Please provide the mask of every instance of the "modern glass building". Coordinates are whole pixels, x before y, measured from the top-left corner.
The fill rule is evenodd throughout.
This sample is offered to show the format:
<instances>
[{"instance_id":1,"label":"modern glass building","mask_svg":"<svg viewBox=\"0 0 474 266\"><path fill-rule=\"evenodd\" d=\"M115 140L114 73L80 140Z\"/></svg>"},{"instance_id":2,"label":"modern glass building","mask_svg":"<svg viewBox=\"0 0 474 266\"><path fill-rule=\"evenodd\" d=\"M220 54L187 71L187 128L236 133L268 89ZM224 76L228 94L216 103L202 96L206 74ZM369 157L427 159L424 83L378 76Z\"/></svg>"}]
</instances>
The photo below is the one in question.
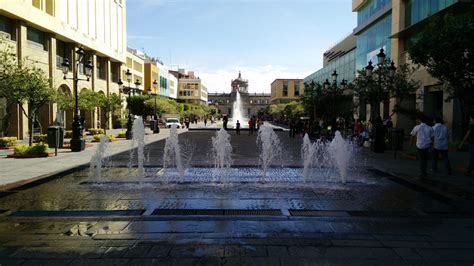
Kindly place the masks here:
<instances>
[{"instance_id":1,"label":"modern glass building","mask_svg":"<svg viewBox=\"0 0 474 266\"><path fill-rule=\"evenodd\" d=\"M391 40L390 38L392 30L392 19L391 12L392 0L370 0L365 2L357 11L358 15L358 24L353 33L357 36L356 68L357 69L365 68L370 60L377 63L376 55L382 47L384 49L386 54L390 55L391 51Z\"/></svg>"},{"instance_id":2,"label":"modern glass building","mask_svg":"<svg viewBox=\"0 0 474 266\"><path fill-rule=\"evenodd\" d=\"M331 74L336 70L338 74L338 81L340 82L344 79L350 82L355 78L356 70L356 40L354 35L350 35L330 49L324 53L324 57L323 68L313 73L304 79L304 83L308 83L313 81L317 83L323 83L327 79L331 81Z\"/></svg>"},{"instance_id":3,"label":"modern glass building","mask_svg":"<svg viewBox=\"0 0 474 266\"><path fill-rule=\"evenodd\" d=\"M358 14L358 23L352 34L357 35L356 69L361 69L365 67L369 60L376 62L375 58L380 48L384 48L387 55L398 65L411 63L408 52L408 47L411 42L416 40L417 34L421 32L427 24L429 17L435 16L446 13L457 14L464 12L472 4L472 0L352 0L352 10ZM407 109L416 109L423 112L430 117L441 117L454 135L459 135L462 116L459 111L459 101L455 99L449 99L449 93L444 90L441 82L429 75L425 69L422 68L413 76L421 82L420 89L403 101L403 107ZM394 125L407 131L414 127L415 121L411 118L402 114L395 114L392 118ZM384 114L390 113L397 101L393 99L383 108Z\"/></svg>"}]
</instances>

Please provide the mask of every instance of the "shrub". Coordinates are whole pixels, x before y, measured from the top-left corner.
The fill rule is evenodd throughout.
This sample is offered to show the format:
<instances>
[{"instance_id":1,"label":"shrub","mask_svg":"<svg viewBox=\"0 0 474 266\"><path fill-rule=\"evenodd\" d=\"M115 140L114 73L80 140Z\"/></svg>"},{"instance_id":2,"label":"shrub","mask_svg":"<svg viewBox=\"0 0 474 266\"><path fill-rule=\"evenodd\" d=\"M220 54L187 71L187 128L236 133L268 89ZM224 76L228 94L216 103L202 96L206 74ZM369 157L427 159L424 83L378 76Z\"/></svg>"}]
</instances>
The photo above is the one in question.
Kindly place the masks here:
<instances>
[{"instance_id":1,"label":"shrub","mask_svg":"<svg viewBox=\"0 0 474 266\"><path fill-rule=\"evenodd\" d=\"M39 142L47 142L47 134L41 134L37 135L34 135L33 137L33 141L38 143Z\"/></svg>"},{"instance_id":2,"label":"shrub","mask_svg":"<svg viewBox=\"0 0 474 266\"><path fill-rule=\"evenodd\" d=\"M105 134L104 129L98 128L99 129L93 128L89 128L88 130L91 135L92 135L104 134L104 132Z\"/></svg>"},{"instance_id":3,"label":"shrub","mask_svg":"<svg viewBox=\"0 0 474 266\"><path fill-rule=\"evenodd\" d=\"M49 146L46 144L40 143L42 144L37 144L30 147L30 146L23 144L15 146L14 150L14 154L19 155L37 155L44 154L48 152Z\"/></svg>"},{"instance_id":4,"label":"shrub","mask_svg":"<svg viewBox=\"0 0 474 266\"><path fill-rule=\"evenodd\" d=\"M105 136L108 138L109 142L114 141L115 139L115 135L111 134L103 135L105 134L97 134L93 136L93 142L100 142L100 139Z\"/></svg>"},{"instance_id":5,"label":"shrub","mask_svg":"<svg viewBox=\"0 0 474 266\"><path fill-rule=\"evenodd\" d=\"M117 138L126 138L126 132L124 131L120 131L119 133L118 131Z\"/></svg>"},{"instance_id":6,"label":"shrub","mask_svg":"<svg viewBox=\"0 0 474 266\"><path fill-rule=\"evenodd\" d=\"M72 135L72 130L66 130L64 134L64 138L72 138L73 134Z\"/></svg>"},{"instance_id":7,"label":"shrub","mask_svg":"<svg viewBox=\"0 0 474 266\"><path fill-rule=\"evenodd\" d=\"M15 137L2 137L4 138L0 138L0 147L11 147L15 145L17 141L17 138Z\"/></svg>"}]
</instances>

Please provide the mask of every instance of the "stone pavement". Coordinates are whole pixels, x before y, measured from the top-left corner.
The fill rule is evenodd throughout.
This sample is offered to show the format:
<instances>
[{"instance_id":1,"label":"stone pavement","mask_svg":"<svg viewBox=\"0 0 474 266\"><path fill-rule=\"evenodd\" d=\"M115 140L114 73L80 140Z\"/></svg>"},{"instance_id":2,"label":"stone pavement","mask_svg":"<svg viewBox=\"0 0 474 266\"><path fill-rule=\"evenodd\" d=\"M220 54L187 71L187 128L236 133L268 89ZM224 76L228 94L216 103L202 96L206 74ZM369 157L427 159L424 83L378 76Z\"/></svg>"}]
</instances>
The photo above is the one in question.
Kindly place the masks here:
<instances>
[{"instance_id":1,"label":"stone pavement","mask_svg":"<svg viewBox=\"0 0 474 266\"><path fill-rule=\"evenodd\" d=\"M472 265L474 261L474 221L473 201L469 199L454 199L387 172L388 168L375 169L373 162L379 158L367 153L367 159L360 160L356 168L351 168L349 182L343 185L336 179L318 179L310 183L249 182L222 184L199 182L169 183L160 178L164 140L149 143L147 150L149 154L145 179L136 178L136 171L128 172L128 150L111 157L114 166L100 181L90 177L87 169L79 170L31 187L25 187L0 193L0 265L7 265L195 265ZM211 163L210 140L214 132L192 131L180 134L180 139L193 154L192 165L205 167ZM244 167L254 167L259 163L256 136L240 135L231 132L234 151L234 164ZM300 164L300 138L290 139L287 132L278 132L285 152L284 164L295 170Z\"/></svg>"},{"instance_id":2,"label":"stone pavement","mask_svg":"<svg viewBox=\"0 0 474 266\"><path fill-rule=\"evenodd\" d=\"M36 180L77 167L88 164L97 147L97 143L93 143L93 147L87 148L82 152L73 153L68 149L59 149L57 157L38 158L26 159L16 159L6 158L6 155L13 153L13 150L0 150L0 191ZM110 154L113 155L126 151L130 149L130 140L118 139L110 144ZM148 143L164 139L169 136L169 129L161 129L159 134L154 134L147 128L146 143ZM49 150L54 153L54 148ZM181 133L186 130L180 130ZM111 133L115 132L112 129Z\"/></svg>"}]
</instances>

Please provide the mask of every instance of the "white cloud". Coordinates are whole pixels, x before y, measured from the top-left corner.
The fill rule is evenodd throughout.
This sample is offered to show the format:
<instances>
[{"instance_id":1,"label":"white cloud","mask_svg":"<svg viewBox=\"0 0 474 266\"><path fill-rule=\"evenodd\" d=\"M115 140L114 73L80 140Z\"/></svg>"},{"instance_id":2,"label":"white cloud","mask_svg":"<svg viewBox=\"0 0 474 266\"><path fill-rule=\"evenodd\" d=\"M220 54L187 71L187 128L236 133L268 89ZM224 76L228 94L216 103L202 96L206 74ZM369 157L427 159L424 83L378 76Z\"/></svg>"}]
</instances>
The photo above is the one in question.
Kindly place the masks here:
<instances>
[{"instance_id":1,"label":"white cloud","mask_svg":"<svg viewBox=\"0 0 474 266\"><path fill-rule=\"evenodd\" d=\"M265 65L261 66L232 66L224 69L210 70L206 70L200 71L199 69L195 69L196 73L207 86L209 92L230 92L231 88L231 80L238 77L238 72L241 71L243 78L249 80L249 92L253 93L254 92L260 93L262 92L269 93L271 89L271 83L276 79L302 79L306 77L314 71L292 71L285 67L272 65Z\"/></svg>"}]
</instances>

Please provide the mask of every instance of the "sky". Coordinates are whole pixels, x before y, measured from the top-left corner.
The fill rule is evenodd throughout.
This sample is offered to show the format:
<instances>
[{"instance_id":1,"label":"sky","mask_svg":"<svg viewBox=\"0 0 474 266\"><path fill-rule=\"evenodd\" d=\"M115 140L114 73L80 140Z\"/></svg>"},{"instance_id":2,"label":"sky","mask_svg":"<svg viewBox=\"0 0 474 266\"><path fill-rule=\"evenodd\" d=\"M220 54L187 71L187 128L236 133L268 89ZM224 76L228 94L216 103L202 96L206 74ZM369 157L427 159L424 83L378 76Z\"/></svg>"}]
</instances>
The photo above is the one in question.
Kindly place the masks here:
<instances>
[{"instance_id":1,"label":"sky","mask_svg":"<svg viewBox=\"0 0 474 266\"><path fill-rule=\"evenodd\" d=\"M167 65L173 69L184 68L195 72L207 86L209 92L230 92L231 80L237 78L238 72L242 71L242 77L249 80L249 92L270 92L271 83L277 78L302 79L321 68L325 51L351 33L356 24L356 14L351 11L351 0L127 0L127 38L129 47L142 50L152 57L158 57Z\"/></svg>"}]
</instances>

